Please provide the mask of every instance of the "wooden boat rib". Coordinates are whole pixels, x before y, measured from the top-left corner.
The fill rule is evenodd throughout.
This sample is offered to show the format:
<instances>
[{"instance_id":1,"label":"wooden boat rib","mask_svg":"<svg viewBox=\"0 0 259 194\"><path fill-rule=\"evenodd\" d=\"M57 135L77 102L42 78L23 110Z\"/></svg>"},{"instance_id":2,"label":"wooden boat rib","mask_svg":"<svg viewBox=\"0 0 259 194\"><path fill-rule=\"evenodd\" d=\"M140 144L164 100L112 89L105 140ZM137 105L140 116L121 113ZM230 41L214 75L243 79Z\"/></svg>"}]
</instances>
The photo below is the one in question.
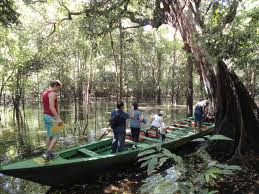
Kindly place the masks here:
<instances>
[{"instance_id":1,"label":"wooden boat rib","mask_svg":"<svg viewBox=\"0 0 259 194\"><path fill-rule=\"evenodd\" d=\"M154 136L154 132L150 131L148 133L149 137L145 137L145 130L142 130L140 136L140 142L138 143L131 141L131 135L129 132L126 137L126 141L124 151L114 154L111 153L112 138L108 138L95 142L75 147L62 151L58 152L59 156L55 159L47 162L41 157L37 157L14 163L3 165L0 168L0 173L7 175L24 179L45 185L53 186L62 185L67 185L77 183L85 183L94 176L101 174L108 170L115 169L125 166L133 162L136 162L138 153L142 150L154 147L157 143L161 143L162 147L172 150L177 148L187 143L192 140L212 133L214 129L214 123L203 124L203 130L197 133L194 133L190 126L186 127L181 126L177 127L169 127L169 131L166 135L166 141L162 142L159 138L152 138L152 133ZM173 124L186 124L192 125L193 119L189 118L173 122ZM132 149L132 145L137 145L137 149Z\"/></svg>"}]
</instances>

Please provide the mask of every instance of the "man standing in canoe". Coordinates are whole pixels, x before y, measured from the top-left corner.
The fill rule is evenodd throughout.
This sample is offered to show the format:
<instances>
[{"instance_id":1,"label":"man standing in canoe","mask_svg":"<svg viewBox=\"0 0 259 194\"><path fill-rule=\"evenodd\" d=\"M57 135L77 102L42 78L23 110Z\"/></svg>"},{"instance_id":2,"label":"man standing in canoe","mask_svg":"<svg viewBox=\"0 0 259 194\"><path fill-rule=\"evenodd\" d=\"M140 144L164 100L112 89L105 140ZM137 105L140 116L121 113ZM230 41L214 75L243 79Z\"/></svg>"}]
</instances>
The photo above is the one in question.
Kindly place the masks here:
<instances>
[{"instance_id":1,"label":"man standing in canoe","mask_svg":"<svg viewBox=\"0 0 259 194\"><path fill-rule=\"evenodd\" d=\"M126 120L130 117L128 116L130 115L123 111L124 107L124 105L123 101L118 101L117 104L117 109L114 109L111 113L111 115L110 124L113 131L113 136L112 149L112 153L114 153L122 151L125 142L126 130Z\"/></svg>"},{"instance_id":2,"label":"man standing in canoe","mask_svg":"<svg viewBox=\"0 0 259 194\"><path fill-rule=\"evenodd\" d=\"M61 126L63 122L60 117L58 111L58 105L57 92L61 89L62 85L60 81L59 80L55 80L50 82L50 88L45 91L44 92L42 96L42 100L44 112L44 124L47 131L48 140L47 145L47 151L41 156L46 160L48 160L56 157L52 150L56 144L58 139L60 136L60 131L55 131L55 132L51 129L53 129L55 125Z\"/></svg>"}]
</instances>

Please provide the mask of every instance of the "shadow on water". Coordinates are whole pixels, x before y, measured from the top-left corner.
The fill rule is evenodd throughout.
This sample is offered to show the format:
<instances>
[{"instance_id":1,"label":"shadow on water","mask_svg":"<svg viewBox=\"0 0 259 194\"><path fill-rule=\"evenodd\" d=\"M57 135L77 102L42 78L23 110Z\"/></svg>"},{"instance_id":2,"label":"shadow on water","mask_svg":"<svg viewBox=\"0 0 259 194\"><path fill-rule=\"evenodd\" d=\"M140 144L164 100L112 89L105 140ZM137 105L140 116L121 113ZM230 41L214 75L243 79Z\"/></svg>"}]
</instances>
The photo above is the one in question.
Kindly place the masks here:
<instances>
[{"instance_id":1,"label":"shadow on water","mask_svg":"<svg viewBox=\"0 0 259 194\"><path fill-rule=\"evenodd\" d=\"M24 115L26 115L24 119L23 124L19 129L14 125L12 117L13 115L11 108L1 108L0 111L1 118L0 125L0 160L1 164L32 157L40 155L45 150L46 140L46 131L44 130L42 118L42 109L38 106L33 107L26 107ZM57 151L63 149L94 141L96 139L102 135L103 131L107 126L111 110L115 107L115 103L107 102L94 102L96 103L89 104L87 108L85 106L78 104L63 104L60 108L61 117L66 125L66 127L63 131L56 148ZM138 189L141 179L145 177L137 167L131 167L125 171L110 172L94 180L94 183L82 185L77 185L61 188L51 188L28 181L0 174L0 193L54 193L52 191L65 192L65 190L72 191L69 193L77 193L82 191L84 193L113 193L120 190L125 187L124 191L134 192ZM153 104L145 103L140 104L140 108L148 119L149 115L162 109L166 114L165 122L170 122L176 119L182 118L184 115L185 108L181 106L173 107L169 105L157 106ZM130 105L128 105L125 110L129 109Z\"/></svg>"}]
</instances>

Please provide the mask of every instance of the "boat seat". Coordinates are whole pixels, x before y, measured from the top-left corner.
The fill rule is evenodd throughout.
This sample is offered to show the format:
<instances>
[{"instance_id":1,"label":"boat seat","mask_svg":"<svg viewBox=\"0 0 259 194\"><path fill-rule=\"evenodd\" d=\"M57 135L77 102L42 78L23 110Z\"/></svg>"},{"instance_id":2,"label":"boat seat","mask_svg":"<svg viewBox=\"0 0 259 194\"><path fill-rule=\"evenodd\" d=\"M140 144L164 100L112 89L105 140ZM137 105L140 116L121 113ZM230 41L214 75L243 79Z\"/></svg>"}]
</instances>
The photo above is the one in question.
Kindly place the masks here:
<instances>
[{"instance_id":1,"label":"boat seat","mask_svg":"<svg viewBox=\"0 0 259 194\"><path fill-rule=\"evenodd\" d=\"M78 149L78 151L88 156L95 157L95 156L99 156L100 155L92 151L85 148L80 148L82 149Z\"/></svg>"},{"instance_id":2,"label":"boat seat","mask_svg":"<svg viewBox=\"0 0 259 194\"><path fill-rule=\"evenodd\" d=\"M141 134L139 137L146 140L151 141L158 143L161 143L161 141L157 139L151 138L145 136L141 136Z\"/></svg>"}]
</instances>

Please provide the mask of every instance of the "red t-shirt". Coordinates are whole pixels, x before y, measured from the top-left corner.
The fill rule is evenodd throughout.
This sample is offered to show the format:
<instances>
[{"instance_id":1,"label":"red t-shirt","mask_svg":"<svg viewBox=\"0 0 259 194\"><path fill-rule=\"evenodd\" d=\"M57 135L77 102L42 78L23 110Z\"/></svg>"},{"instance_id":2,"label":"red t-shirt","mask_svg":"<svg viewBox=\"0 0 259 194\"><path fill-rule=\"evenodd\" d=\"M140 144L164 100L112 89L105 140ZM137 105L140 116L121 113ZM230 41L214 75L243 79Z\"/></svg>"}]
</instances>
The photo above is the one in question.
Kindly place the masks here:
<instances>
[{"instance_id":1,"label":"red t-shirt","mask_svg":"<svg viewBox=\"0 0 259 194\"><path fill-rule=\"evenodd\" d=\"M49 96L48 96L50 92L54 92L50 89L49 89L45 91L44 90L42 97L44 112L44 114L51 115L49 116L54 116L50 109ZM57 113L58 111L58 103L57 98L56 96L54 103L54 107L56 111Z\"/></svg>"}]
</instances>

